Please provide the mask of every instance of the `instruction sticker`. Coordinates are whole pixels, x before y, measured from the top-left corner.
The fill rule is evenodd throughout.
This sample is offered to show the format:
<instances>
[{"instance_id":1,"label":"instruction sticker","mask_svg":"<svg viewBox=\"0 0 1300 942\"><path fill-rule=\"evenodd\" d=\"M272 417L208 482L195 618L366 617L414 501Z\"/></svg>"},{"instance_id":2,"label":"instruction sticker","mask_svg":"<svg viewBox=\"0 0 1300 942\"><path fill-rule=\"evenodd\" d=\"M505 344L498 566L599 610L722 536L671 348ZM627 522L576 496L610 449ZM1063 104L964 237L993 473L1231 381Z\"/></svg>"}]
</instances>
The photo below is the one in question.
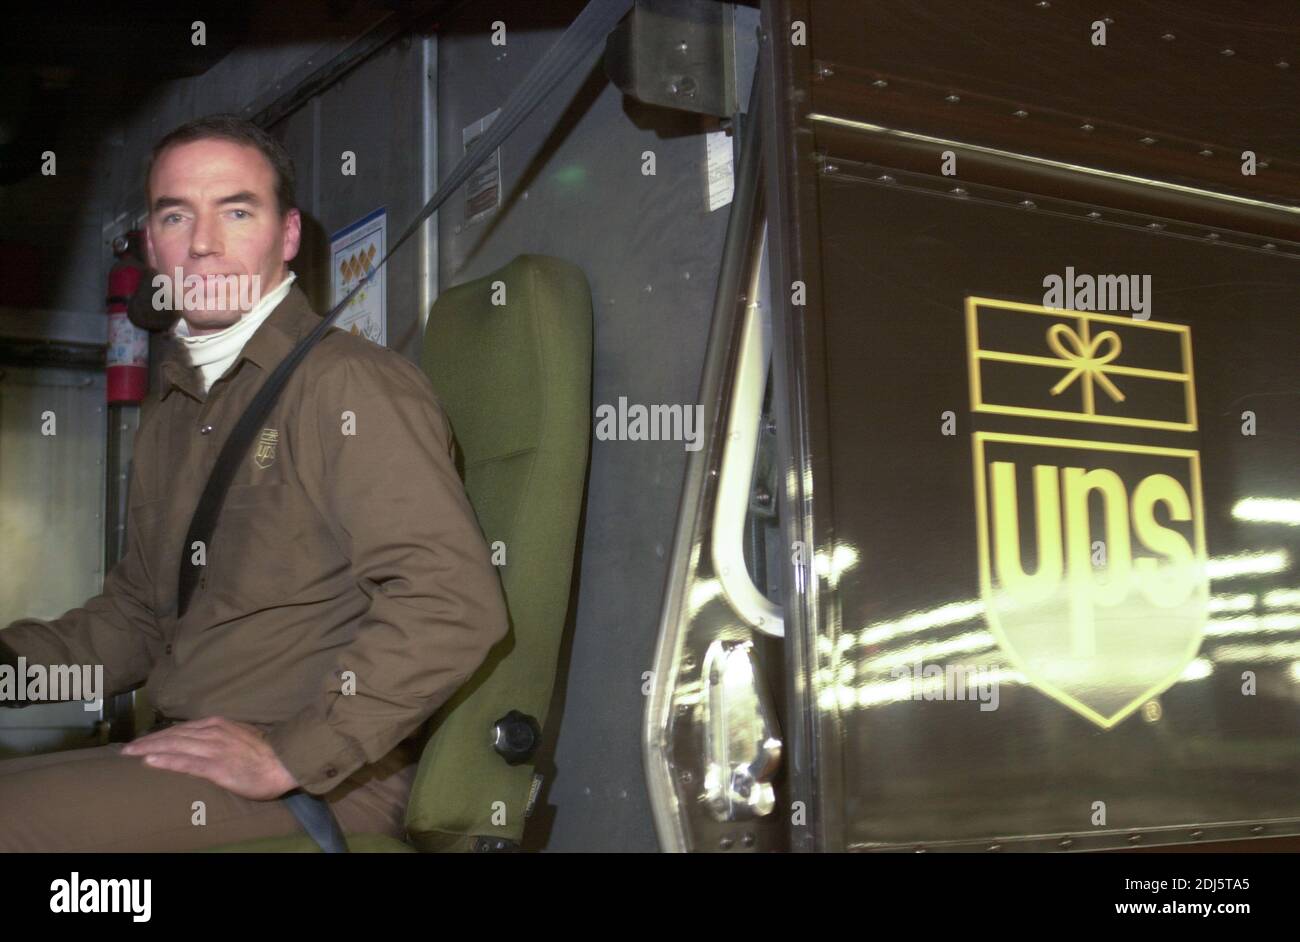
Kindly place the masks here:
<instances>
[{"instance_id":1,"label":"instruction sticker","mask_svg":"<svg viewBox=\"0 0 1300 942\"><path fill-rule=\"evenodd\" d=\"M331 308L342 300L384 258L386 239L386 208L381 208L331 235ZM333 325L382 345L386 345L386 268L379 270L371 280L336 317Z\"/></svg>"},{"instance_id":2,"label":"instruction sticker","mask_svg":"<svg viewBox=\"0 0 1300 942\"><path fill-rule=\"evenodd\" d=\"M501 205L500 165L500 146L486 157L472 173L466 182L465 217L466 224L472 224L484 218ZM463 152L468 153L473 144L490 126L500 112L498 108L462 130Z\"/></svg>"},{"instance_id":3,"label":"instruction sticker","mask_svg":"<svg viewBox=\"0 0 1300 942\"><path fill-rule=\"evenodd\" d=\"M724 130L706 133L707 173L707 190L708 208L711 212L732 202L734 191L734 175L733 144L731 136Z\"/></svg>"}]
</instances>

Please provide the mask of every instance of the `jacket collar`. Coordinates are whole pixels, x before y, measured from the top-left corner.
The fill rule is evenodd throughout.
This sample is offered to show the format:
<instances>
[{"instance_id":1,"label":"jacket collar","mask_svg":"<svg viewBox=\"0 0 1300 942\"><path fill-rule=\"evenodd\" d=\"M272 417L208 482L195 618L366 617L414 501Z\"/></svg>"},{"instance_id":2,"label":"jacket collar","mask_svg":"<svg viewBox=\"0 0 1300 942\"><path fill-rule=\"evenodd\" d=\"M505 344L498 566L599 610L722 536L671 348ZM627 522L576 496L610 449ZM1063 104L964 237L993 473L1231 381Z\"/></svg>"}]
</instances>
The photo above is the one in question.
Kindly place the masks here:
<instances>
[{"instance_id":1,"label":"jacket collar","mask_svg":"<svg viewBox=\"0 0 1300 942\"><path fill-rule=\"evenodd\" d=\"M315 327L322 319L312 309L308 299L296 280L284 298L246 342L234 364L236 369L243 360L248 360L265 372L273 370L295 346L299 339ZM159 399L163 401L174 388L179 388L196 400L203 401L201 376L198 368L190 365L181 344L173 342L161 364L162 388Z\"/></svg>"}]
</instances>

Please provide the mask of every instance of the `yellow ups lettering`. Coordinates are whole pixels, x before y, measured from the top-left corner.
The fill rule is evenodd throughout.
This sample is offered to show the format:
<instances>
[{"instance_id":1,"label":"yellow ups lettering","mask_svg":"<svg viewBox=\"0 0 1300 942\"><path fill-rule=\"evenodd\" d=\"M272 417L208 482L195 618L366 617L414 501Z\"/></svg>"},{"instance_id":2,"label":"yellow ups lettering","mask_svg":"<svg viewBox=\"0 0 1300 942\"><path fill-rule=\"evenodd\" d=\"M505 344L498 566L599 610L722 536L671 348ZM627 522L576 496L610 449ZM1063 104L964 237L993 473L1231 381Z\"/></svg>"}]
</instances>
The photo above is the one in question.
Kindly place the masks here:
<instances>
[{"instance_id":1,"label":"yellow ups lettering","mask_svg":"<svg viewBox=\"0 0 1300 942\"><path fill-rule=\"evenodd\" d=\"M1076 467L1066 467L1064 473L1068 571L1072 583L1079 587L1092 585L1091 598L1098 605L1111 606L1121 603L1128 594L1131 577L1131 548L1126 490L1123 482L1114 471L1102 468L1086 471ZM1102 496L1104 512L1106 551L1109 579L1104 583L1097 582L1093 576L1090 556L1091 542L1088 502L1091 490L1098 490Z\"/></svg>"},{"instance_id":2,"label":"yellow ups lettering","mask_svg":"<svg viewBox=\"0 0 1300 942\"><path fill-rule=\"evenodd\" d=\"M1140 541L1148 548L1169 558L1171 564L1160 571L1154 558L1142 558L1136 561L1145 595L1155 604L1164 607L1174 607L1185 602L1195 585L1194 553L1185 536L1155 522L1153 510L1155 502L1162 502L1170 509L1170 520L1183 522L1191 519L1190 500L1185 490L1177 480L1166 474L1151 474L1140 483L1133 496L1134 527Z\"/></svg>"},{"instance_id":3,"label":"yellow ups lettering","mask_svg":"<svg viewBox=\"0 0 1300 942\"><path fill-rule=\"evenodd\" d=\"M1018 511L1014 462L998 461L992 463L994 550L996 570L1000 585L1023 605L1049 598L1056 589L1062 575L1062 558L1057 467L1037 464L1034 469L1038 567L1034 575L1029 577L1024 571L1020 552Z\"/></svg>"},{"instance_id":4,"label":"yellow ups lettering","mask_svg":"<svg viewBox=\"0 0 1300 942\"><path fill-rule=\"evenodd\" d=\"M1171 521L1184 522L1191 520L1191 502L1182 484L1167 474L1152 474L1140 481L1131 498L1132 529L1141 545L1158 556L1133 559L1130 529L1130 500L1123 480L1113 470L1035 465L1033 471L1038 565L1032 576L1024 571L1021 550L1015 462L991 461L991 491L994 568L1000 588L1022 606L1033 605L1051 597L1066 574L1075 600L1108 607L1120 604L1128 597L1136 568L1143 594L1154 604L1168 608L1183 604L1196 585L1193 548L1183 535L1155 521L1155 504L1164 503ZM1104 582L1094 575L1091 556L1093 538L1088 504L1094 491L1102 501L1107 564ZM1090 638L1078 637L1077 654L1092 648ZM1168 565L1160 566L1159 555L1168 559Z\"/></svg>"}]
</instances>

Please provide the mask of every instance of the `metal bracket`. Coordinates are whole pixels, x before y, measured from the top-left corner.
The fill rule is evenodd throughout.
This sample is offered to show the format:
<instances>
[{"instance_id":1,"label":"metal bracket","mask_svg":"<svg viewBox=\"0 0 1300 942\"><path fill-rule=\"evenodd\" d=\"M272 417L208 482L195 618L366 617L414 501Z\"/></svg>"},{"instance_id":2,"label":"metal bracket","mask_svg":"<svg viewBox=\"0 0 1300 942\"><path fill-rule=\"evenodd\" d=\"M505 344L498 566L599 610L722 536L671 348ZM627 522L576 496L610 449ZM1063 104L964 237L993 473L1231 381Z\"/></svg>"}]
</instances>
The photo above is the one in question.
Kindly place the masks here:
<instances>
[{"instance_id":1,"label":"metal bracket","mask_svg":"<svg viewBox=\"0 0 1300 942\"><path fill-rule=\"evenodd\" d=\"M706 0L636 0L632 10L607 37L604 62L609 79L628 95L644 103L727 118L740 111L735 76L735 39L732 4Z\"/></svg>"}]
</instances>

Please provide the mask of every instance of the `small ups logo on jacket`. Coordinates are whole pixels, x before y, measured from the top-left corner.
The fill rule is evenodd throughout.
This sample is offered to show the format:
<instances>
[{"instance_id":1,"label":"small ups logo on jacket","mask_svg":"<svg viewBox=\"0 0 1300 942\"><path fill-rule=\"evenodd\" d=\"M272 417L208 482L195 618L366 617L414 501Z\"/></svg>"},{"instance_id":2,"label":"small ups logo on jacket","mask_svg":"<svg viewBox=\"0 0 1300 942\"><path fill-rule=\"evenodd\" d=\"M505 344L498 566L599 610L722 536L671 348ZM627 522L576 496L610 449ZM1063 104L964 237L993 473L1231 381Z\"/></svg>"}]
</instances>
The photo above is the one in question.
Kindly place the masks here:
<instances>
[{"instance_id":1,"label":"small ups logo on jacket","mask_svg":"<svg viewBox=\"0 0 1300 942\"><path fill-rule=\"evenodd\" d=\"M999 428L972 433L980 579L987 623L1005 654L1034 687L1106 730L1178 681L1200 648L1208 615L1208 587L1199 453L1187 437L1196 431L1190 327L981 298L966 299L971 409ZM1081 423L1126 427L1125 436L1102 435L1100 427L1088 438L1047 435L1044 420L1059 422L1062 432Z\"/></svg>"},{"instance_id":2,"label":"small ups logo on jacket","mask_svg":"<svg viewBox=\"0 0 1300 942\"><path fill-rule=\"evenodd\" d=\"M260 434L253 457L254 463L261 469L269 468L275 460L278 441L278 429L264 428Z\"/></svg>"}]
</instances>

